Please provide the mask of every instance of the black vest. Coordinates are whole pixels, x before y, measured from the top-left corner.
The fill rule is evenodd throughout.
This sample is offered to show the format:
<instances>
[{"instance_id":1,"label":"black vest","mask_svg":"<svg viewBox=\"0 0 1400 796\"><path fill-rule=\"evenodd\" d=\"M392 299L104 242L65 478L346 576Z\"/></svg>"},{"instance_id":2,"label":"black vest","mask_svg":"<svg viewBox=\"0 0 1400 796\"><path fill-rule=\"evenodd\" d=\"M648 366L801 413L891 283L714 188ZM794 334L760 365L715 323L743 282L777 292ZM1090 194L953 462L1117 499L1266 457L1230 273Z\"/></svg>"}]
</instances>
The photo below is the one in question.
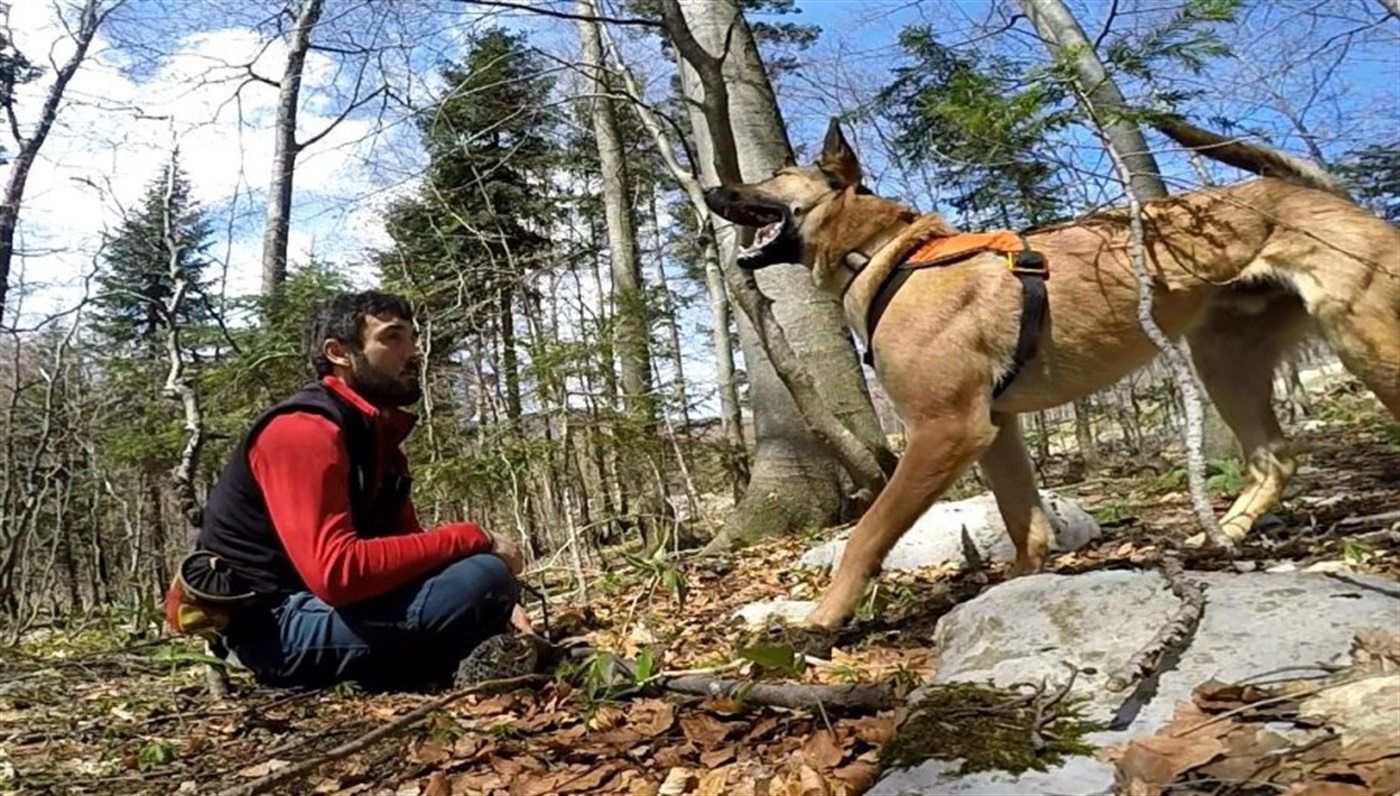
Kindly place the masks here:
<instances>
[{"instance_id":1,"label":"black vest","mask_svg":"<svg viewBox=\"0 0 1400 796\"><path fill-rule=\"evenodd\" d=\"M349 488L353 524L359 536L367 538L386 535L393 531L392 523L409 492L410 480L407 472L394 464L400 457L382 454L377 448L375 431L368 417L317 381L260 414L231 453L223 472L209 493L196 546L215 553L230 564L244 587L260 594L273 597L306 590L305 583L293 567L269 519L265 501L247 463L249 447L271 418L295 411L310 411L324 416L337 426L350 458ZM376 494L369 493L378 478L379 488ZM381 475L375 471L382 467L388 470Z\"/></svg>"}]
</instances>

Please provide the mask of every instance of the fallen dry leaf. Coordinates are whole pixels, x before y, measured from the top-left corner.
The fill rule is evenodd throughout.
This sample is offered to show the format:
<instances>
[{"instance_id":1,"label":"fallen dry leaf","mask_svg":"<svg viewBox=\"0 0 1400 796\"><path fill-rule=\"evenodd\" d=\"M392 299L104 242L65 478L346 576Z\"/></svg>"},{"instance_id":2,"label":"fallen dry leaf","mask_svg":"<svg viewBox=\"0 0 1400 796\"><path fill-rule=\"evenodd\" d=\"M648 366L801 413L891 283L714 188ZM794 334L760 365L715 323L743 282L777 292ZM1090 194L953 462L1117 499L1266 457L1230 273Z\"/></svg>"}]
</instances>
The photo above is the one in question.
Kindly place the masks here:
<instances>
[{"instance_id":1,"label":"fallen dry leaf","mask_svg":"<svg viewBox=\"0 0 1400 796\"><path fill-rule=\"evenodd\" d=\"M254 779L266 776L274 771L284 768L291 763L287 761L278 759L272 759L238 770L238 776Z\"/></svg>"},{"instance_id":2,"label":"fallen dry leaf","mask_svg":"<svg viewBox=\"0 0 1400 796\"><path fill-rule=\"evenodd\" d=\"M801 789L800 796L832 796L831 789L828 785L827 780L817 771L804 764L799 770L798 783Z\"/></svg>"},{"instance_id":3,"label":"fallen dry leaf","mask_svg":"<svg viewBox=\"0 0 1400 796\"><path fill-rule=\"evenodd\" d=\"M1118 762L1118 768L1128 780L1159 788L1154 794L1172 783L1183 773L1216 759L1226 751L1225 745L1216 737L1202 736L1175 738L1164 735L1154 735L1132 740Z\"/></svg>"},{"instance_id":4,"label":"fallen dry leaf","mask_svg":"<svg viewBox=\"0 0 1400 796\"><path fill-rule=\"evenodd\" d=\"M728 786L729 770L720 768L710 770L700 775L695 796L733 796L732 789Z\"/></svg>"},{"instance_id":5,"label":"fallen dry leaf","mask_svg":"<svg viewBox=\"0 0 1400 796\"><path fill-rule=\"evenodd\" d=\"M807 764L818 770L830 770L840 764L844 756L844 752L837 744L830 730L823 729L807 738L801 749L802 756Z\"/></svg>"},{"instance_id":6,"label":"fallen dry leaf","mask_svg":"<svg viewBox=\"0 0 1400 796\"><path fill-rule=\"evenodd\" d=\"M674 767L669 770L657 792L658 796L684 796L696 781L696 777L688 768Z\"/></svg>"},{"instance_id":7,"label":"fallen dry leaf","mask_svg":"<svg viewBox=\"0 0 1400 796\"><path fill-rule=\"evenodd\" d=\"M735 759L736 752L732 746L724 746L719 748L701 753L698 761L707 769L713 769L723 765Z\"/></svg>"},{"instance_id":8,"label":"fallen dry leaf","mask_svg":"<svg viewBox=\"0 0 1400 796\"><path fill-rule=\"evenodd\" d=\"M674 725L676 717L676 707L673 703L656 700L651 700L645 703L645 709L641 704L632 712L633 716L640 714L648 717L644 720L636 721L630 724L637 732L648 738L652 738L662 735Z\"/></svg>"},{"instance_id":9,"label":"fallen dry leaf","mask_svg":"<svg viewBox=\"0 0 1400 796\"><path fill-rule=\"evenodd\" d=\"M1282 792L1279 796L1376 796L1375 792L1363 786L1346 783L1315 781L1295 783Z\"/></svg>"},{"instance_id":10,"label":"fallen dry leaf","mask_svg":"<svg viewBox=\"0 0 1400 796\"><path fill-rule=\"evenodd\" d=\"M882 746L894 737L896 726L895 721L890 717L869 716L860 718L846 723L852 730L855 737L862 742L876 746Z\"/></svg>"},{"instance_id":11,"label":"fallen dry leaf","mask_svg":"<svg viewBox=\"0 0 1400 796\"><path fill-rule=\"evenodd\" d=\"M453 796L453 788L445 773L439 770L430 774L422 788L422 796Z\"/></svg>"},{"instance_id":12,"label":"fallen dry leaf","mask_svg":"<svg viewBox=\"0 0 1400 796\"><path fill-rule=\"evenodd\" d=\"M874 759L861 759L867 756L863 756L833 771L832 776L842 781L852 793L862 793L873 786L881 770L878 762ZM870 757L875 758L874 754L870 752Z\"/></svg>"},{"instance_id":13,"label":"fallen dry leaf","mask_svg":"<svg viewBox=\"0 0 1400 796\"><path fill-rule=\"evenodd\" d=\"M729 734L740 726L736 723L725 723L714 717L704 713L695 713L682 716L680 720L682 731L686 738L697 746L703 749L712 748L722 743Z\"/></svg>"},{"instance_id":14,"label":"fallen dry leaf","mask_svg":"<svg viewBox=\"0 0 1400 796\"><path fill-rule=\"evenodd\" d=\"M408 756L411 761L426 765L435 766L451 759L453 755L440 741L430 738L416 740L410 743Z\"/></svg>"}]
</instances>

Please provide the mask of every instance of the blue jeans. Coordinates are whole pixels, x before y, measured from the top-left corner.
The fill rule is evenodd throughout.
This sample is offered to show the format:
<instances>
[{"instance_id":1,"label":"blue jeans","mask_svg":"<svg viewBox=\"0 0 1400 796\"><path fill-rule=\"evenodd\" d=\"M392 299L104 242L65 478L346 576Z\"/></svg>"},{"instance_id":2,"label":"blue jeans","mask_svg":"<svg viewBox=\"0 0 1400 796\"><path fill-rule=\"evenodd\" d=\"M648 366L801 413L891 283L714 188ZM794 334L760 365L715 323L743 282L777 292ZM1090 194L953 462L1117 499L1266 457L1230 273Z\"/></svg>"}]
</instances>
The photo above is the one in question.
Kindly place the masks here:
<instances>
[{"instance_id":1,"label":"blue jeans","mask_svg":"<svg viewBox=\"0 0 1400 796\"><path fill-rule=\"evenodd\" d=\"M351 680L371 689L415 688L448 684L459 661L487 636L506 631L520 587L500 557L480 553L454 562L427 577L385 595L337 610L308 592L294 593L270 610L239 619L228 631L228 647L263 685L318 687Z\"/></svg>"}]
</instances>

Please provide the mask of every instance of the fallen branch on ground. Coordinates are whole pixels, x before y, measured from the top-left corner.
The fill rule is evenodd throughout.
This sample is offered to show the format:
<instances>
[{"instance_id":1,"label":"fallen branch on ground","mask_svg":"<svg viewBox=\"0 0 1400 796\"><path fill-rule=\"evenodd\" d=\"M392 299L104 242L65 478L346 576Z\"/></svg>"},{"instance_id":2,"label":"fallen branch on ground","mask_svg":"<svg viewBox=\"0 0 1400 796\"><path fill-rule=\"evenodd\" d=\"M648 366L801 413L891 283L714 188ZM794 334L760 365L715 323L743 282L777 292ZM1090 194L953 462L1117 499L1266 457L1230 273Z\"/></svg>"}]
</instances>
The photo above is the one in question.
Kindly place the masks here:
<instances>
[{"instance_id":1,"label":"fallen branch on ground","mask_svg":"<svg viewBox=\"0 0 1400 796\"><path fill-rule=\"evenodd\" d=\"M875 713L895 707L893 692L888 686L871 684L832 685L767 683L693 675L672 678L664 678L658 683L659 687L672 692L704 696L740 698L747 702L792 709L834 709Z\"/></svg>"},{"instance_id":2,"label":"fallen branch on ground","mask_svg":"<svg viewBox=\"0 0 1400 796\"><path fill-rule=\"evenodd\" d=\"M1186 577L1181 562L1174 557L1168 556L1161 561L1161 571L1172 592L1182 602L1177 610L1146 645L1140 649L1116 672L1107 679L1106 686L1110 691L1123 691L1139 680L1156 672L1162 660L1169 652L1180 653L1186 648L1202 618L1205 608L1205 596L1201 586Z\"/></svg>"},{"instance_id":3,"label":"fallen branch on ground","mask_svg":"<svg viewBox=\"0 0 1400 796\"><path fill-rule=\"evenodd\" d=\"M1371 515L1347 517L1337 522L1335 527L1346 527L1380 525L1388 525L1393 522L1400 522L1400 509Z\"/></svg>"},{"instance_id":4,"label":"fallen branch on ground","mask_svg":"<svg viewBox=\"0 0 1400 796\"><path fill-rule=\"evenodd\" d=\"M413 726L434 712L470 695L510 690L518 686L551 680L549 675L524 675L524 676L479 682L471 686L453 691L424 704L389 723L319 755L274 771L249 783L220 791L216 796L252 796L272 786L307 773L326 763L346 757L369 747L384 738Z\"/></svg>"}]
</instances>

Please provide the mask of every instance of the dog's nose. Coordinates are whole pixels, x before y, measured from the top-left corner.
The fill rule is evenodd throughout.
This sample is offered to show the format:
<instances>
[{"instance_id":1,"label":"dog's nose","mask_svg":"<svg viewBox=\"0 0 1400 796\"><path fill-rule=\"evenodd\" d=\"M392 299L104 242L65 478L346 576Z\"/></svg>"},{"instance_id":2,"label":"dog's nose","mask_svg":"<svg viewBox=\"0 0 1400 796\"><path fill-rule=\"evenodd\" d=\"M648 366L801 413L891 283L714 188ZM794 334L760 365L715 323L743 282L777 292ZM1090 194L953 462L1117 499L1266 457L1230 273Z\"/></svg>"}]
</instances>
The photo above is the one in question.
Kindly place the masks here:
<instances>
[{"instance_id":1,"label":"dog's nose","mask_svg":"<svg viewBox=\"0 0 1400 796\"><path fill-rule=\"evenodd\" d=\"M707 205L713 210L732 202L732 192L726 187L721 185L706 189L703 193L703 197Z\"/></svg>"}]
</instances>

